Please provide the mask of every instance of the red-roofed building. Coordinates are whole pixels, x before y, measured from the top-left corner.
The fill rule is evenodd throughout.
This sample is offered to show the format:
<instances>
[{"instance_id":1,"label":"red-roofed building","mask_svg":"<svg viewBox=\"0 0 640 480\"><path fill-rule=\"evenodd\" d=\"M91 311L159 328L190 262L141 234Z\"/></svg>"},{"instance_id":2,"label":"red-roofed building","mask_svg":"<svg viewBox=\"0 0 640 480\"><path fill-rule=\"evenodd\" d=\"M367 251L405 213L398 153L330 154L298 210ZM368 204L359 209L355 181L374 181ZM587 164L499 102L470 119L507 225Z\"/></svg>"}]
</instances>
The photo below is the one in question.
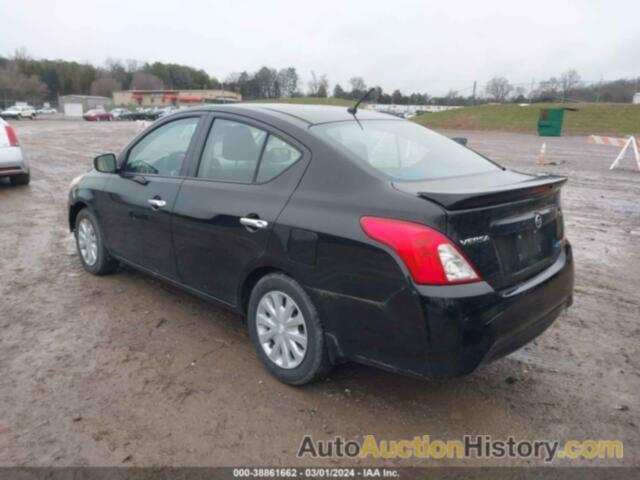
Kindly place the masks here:
<instances>
[{"instance_id":1,"label":"red-roofed building","mask_svg":"<svg viewBox=\"0 0 640 480\"><path fill-rule=\"evenodd\" d=\"M226 90L164 90L137 90L117 91L113 93L113 103L118 106L164 107L168 106L189 105L193 105L209 103L236 103L242 101L242 97L240 94Z\"/></svg>"}]
</instances>

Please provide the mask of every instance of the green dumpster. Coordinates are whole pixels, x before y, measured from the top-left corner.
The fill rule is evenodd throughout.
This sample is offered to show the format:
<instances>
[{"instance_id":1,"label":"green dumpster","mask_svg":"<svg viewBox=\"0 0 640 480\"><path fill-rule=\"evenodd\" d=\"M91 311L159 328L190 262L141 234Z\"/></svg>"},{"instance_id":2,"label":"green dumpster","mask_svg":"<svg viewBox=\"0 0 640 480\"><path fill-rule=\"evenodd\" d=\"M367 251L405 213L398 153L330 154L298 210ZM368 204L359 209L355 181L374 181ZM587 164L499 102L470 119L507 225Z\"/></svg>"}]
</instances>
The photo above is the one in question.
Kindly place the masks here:
<instances>
[{"instance_id":1,"label":"green dumpster","mask_svg":"<svg viewBox=\"0 0 640 480\"><path fill-rule=\"evenodd\" d=\"M537 127L539 136L560 136L562 128L565 110L576 111L579 109L563 107L565 108L541 108Z\"/></svg>"}]
</instances>

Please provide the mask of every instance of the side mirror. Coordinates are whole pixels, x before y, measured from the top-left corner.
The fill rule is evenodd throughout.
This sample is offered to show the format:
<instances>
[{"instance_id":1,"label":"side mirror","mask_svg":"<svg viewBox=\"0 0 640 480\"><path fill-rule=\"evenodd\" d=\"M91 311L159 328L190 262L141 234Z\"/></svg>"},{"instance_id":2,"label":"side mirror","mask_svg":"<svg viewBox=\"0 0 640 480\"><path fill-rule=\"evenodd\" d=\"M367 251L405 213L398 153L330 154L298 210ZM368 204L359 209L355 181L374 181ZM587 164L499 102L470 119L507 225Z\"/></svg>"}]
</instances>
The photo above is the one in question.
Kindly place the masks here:
<instances>
[{"instance_id":1,"label":"side mirror","mask_svg":"<svg viewBox=\"0 0 640 480\"><path fill-rule=\"evenodd\" d=\"M466 146L468 141L468 139L463 137L453 137L452 140L458 143L463 146Z\"/></svg>"},{"instance_id":2,"label":"side mirror","mask_svg":"<svg viewBox=\"0 0 640 480\"><path fill-rule=\"evenodd\" d=\"M112 153L106 153L98 156L94 158L94 168L98 171L104 173L116 173L117 169L117 162L116 155Z\"/></svg>"}]
</instances>

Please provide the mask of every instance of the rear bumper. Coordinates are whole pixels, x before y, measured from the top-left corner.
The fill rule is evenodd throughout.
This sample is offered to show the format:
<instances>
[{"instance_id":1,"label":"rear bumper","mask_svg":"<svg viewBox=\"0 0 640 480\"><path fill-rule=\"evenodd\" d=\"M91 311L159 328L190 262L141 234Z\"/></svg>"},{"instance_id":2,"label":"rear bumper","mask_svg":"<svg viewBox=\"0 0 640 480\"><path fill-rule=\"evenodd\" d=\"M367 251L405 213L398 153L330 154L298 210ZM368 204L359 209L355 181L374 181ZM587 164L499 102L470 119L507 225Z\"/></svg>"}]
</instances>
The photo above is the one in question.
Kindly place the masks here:
<instances>
[{"instance_id":1,"label":"rear bumper","mask_svg":"<svg viewBox=\"0 0 640 480\"><path fill-rule=\"evenodd\" d=\"M29 173L29 167L24 157L20 147L0 147L0 177Z\"/></svg>"},{"instance_id":2,"label":"rear bumper","mask_svg":"<svg viewBox=\"0 0 640 480\"><path fill-rule=\"evenodd\" d=\"M453 377L469 373L482 364L495 360L520 348L531 341L547 329L566 307L572 304L574 273L571 246L567 244L554 264L513 291L497 292L486 284L479 284L471 291L472 285L462 286L461 292L452 292L446 296L439 296L432 291L422 293L422 303L429 332L429 342L427 349L426 362L421 369L421 373L433 378Z\"/></svg>"},{"instance_id":3,"label":"rear bumper","mask_svg":"<svg viewBox=\"0 0 640 480\"><path fill-rule=\"evenodd\" d=\"M330 325L327 332L330 353L336 359L349 359L397 372L429 378L450 378L470 373L479 366L508 354L528 343L549 327L562 311L572 303L574 275L571 247L567 242L554 264L511 291L497 291L484 282L452 286L420 286L404 288L383 302L376 303L352 298L333 299L322 302L321 311L330 318L343 318L339 325Z\"/></svg>"}]
</instances>

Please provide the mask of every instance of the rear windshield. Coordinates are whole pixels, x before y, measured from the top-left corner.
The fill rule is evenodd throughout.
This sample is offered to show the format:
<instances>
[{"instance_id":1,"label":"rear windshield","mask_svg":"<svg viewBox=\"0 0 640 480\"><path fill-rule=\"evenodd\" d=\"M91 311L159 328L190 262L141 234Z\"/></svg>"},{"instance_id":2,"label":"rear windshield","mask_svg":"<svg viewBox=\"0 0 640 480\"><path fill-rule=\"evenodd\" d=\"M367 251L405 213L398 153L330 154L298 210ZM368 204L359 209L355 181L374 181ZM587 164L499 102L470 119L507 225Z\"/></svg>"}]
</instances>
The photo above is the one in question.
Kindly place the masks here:
<instances>
[{"instance_id":1,"label":"rear windshield","mask_svg":"<svg viewBox=\"0 0 640 480\"><path fill-rule=\"evenodd\" d=\"M387 120L364 120L359 122L352 121L329 123L315 126L311 129L349 153L361 162L365 162L372 167L395 180L415 181L482 173L500 168L473 151L450 139L409 121Z\"/></svg>"}]
</instances>

